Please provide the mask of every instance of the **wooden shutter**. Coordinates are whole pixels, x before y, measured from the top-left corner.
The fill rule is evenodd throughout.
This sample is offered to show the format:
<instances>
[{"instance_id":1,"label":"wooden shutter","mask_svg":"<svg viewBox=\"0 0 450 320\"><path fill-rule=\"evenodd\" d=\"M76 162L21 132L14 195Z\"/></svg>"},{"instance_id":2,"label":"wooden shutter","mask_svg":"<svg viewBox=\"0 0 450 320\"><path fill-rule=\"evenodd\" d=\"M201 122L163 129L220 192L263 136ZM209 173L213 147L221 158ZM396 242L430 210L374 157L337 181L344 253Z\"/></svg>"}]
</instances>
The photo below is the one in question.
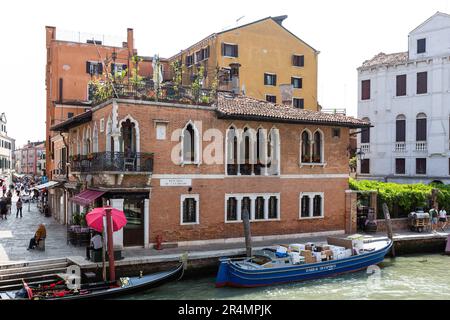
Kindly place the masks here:
<instances>
[{"instance_id":1,"label":"wooden shutter","mask_svg":"<svg viewBox=\"0 0 450 320\"><path fill-rule=\"evenodd\" d=\"M370 98L370 80L363 80L361 83L361 100L369 100Z\"/></svg>"},{"instance_id":2,"label":"wooden shutter","mask_svg":"<svg viewBox=\"0 0 450 320\"><path fill-rule=\"evenodd\" d=\"M264 85L267 85L268 84L268 80L267 82L268 78L268 75L266 74L264 74Z\"/></svg>"},{"instance_id":3,"label":"wooden shutter","mask_svg":"<svg viewBox=\"0 0 450 320\"><path fill-rule=\"evenodd\" d=\"M396 169L395 173L398 174L405 174L405 159L403 158L400 158L396 159Z\"/></svg>"},{"instance_id":4,"label":"wooden shutter","mask_svg":"<svg viewBox=\"0 0 450 320\"><path fill-rule=\"evenodd\" d=\"M427 139L427 119L425 118L419 118L421 119L416 119L416 141L426 141Z\"/></svg>"},{"instance_id":5,"label":"wooden shutter","mask_svg":"<svg viewBox=\"0 0 450 320\"><path fill-rule=\"evenodd\" d=\"M298 58L300 58L299 65L299 66L303 67L304 65L304 56L303 55Z\"/></svg>"},{"instance_id":6,"label":"wooden shutter","mask_svg":"<svg viewBox=\"0 0 450 320\"><path fill-rule=\"evenodd\" d=\"M361 131L361 143L370 143L370 128L363 128Z\"/></svg>"},{"instance_id":7,"label":"wooden shutter","mask_svg":"<svg viewBox=\"0 0 450 320\"><path fill-rule=\"evenodd\" d=\"M88 61L86 61L86 73L90 74L90 64L92 64Z\"/></svg>"},{"instance_id":8,"label":"wooden shutter","mask_svg":"<svg viewBox=\"0 0 450 320\"><path fill-rule=\"evenodd\" d=\"M406 94L406 75L398 75L396 78L396 96L405 96Z\"/></svg>"},{"instance_id":9,"label":"wooden shutter","mask_svg":"<svg viewBox=\"0 0 450 320\"><path fill-rule=\"evenodd\" d=\"M427 72L421 72L417 73L417 94L422 94L427 93Z\"/></svg>"},{"instance_id":10,"label":"wooden shutter","mask_svg":"<svg viewBox=\"0 0 450 320\"><path fill-rule=\"evenodd\" d=\"M364 174L369 174L370 172L370 159L364 159L362 160L361 161L361 173Z\"/></svg>"},{"instance_id":11,"label":"wooden shutter","mask_svg":"<svg viewBox=\"0 0 450 320\"><path fill-rule=\"evenodd\" d=\"M221 43L221 50L222 56L225 56L225 44L223 43Z\"/></svg>"},{"instance_id":12,"label":"wooden shutter","mask_svg":"<svg viewBox=\"0 0 450 320\"><path fill-rule=\"evenodd\" d=\"M233 56L235 57L238 57L238 45L234 45L234 47L233 45L234 50L233 54L234 52Z\"/></svg>"},{"instance_id":13,"label":"wooden shutter","mask_svg":"<svg viewBox=\"0 0 450 320\"><path fill-rule=\"evenodd\" d=\"M276 86L277 82L277 76L275 75L273 75L273 85Z\"/></svg>"},{"instance_id":14,"label":"wooden shutter","mask_svg":"<svg viewBox=\"0 0 450 320\"><path fill-rule=\"evenodd\" d=\"M405 142L406 128L406 121L404 120L397 120L396 123L396 142Z\"/></svg>"},{"instance_id":15,"label":"wooden shutter","mask_svg":"<svg viewBox=\"0 0 450 320\"><path fill-rule=\"evenodd\" d=\"M100 61L100 63L98 63L98 73L99 75L103 74L103 65Z\"/></svg>"}]
</instances>

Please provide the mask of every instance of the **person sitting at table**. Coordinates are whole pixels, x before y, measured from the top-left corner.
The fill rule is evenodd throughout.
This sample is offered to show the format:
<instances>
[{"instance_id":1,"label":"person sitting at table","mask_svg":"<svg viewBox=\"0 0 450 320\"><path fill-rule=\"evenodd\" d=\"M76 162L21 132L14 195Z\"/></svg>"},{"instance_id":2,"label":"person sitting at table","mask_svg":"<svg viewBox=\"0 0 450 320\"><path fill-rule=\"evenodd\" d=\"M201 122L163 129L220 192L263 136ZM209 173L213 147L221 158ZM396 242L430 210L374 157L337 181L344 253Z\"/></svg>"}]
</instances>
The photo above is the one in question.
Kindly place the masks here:
<instances>
[{"instance_id":1,"label":"person sitting at table","mask_svg":"<svg viewBox=\"0 0 450 320\"><path fill-rule=\"evenodd\" d=\"M33 249L40 243L38 242L46 238L46 229L44 224L42 223L40 223L38 228L33 238L30 239L30 242L28 247L27 250Z\"/></svg>"},{"instance_id":2,"label":"person sitting at table","mask_svg":"<svg viewBox=\"0 0 450 320\"><path fill-rule=\"evenodd\" d=\"M101 233L97 232L96 231L93 237L92 237L90 241L90 245L87 247L86 248L86 260L90 260L91 258L91 251L93 251L97 252L102 250L103 246L102 236Z\"/></svg>"}]
</instances>

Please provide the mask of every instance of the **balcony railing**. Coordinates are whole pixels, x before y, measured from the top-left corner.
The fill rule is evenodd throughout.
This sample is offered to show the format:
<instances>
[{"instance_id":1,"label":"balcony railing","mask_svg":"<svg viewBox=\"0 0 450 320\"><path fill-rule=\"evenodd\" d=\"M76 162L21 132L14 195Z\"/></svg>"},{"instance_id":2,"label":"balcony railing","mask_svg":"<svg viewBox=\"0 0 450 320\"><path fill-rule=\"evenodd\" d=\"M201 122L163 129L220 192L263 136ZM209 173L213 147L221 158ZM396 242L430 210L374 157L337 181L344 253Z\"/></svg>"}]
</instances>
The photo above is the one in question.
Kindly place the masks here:
<instances>
[{"instance_id":1,"label":"balcony railing","mask_svg":"<svg viewBox=\"0 0 450 320\"><path fill-rule=\"evenodd\" d=\"M416 149L414 150L419 151L427 151L427 142L425 141L417 141L416 144Z\"/></svg>"},{"instance_id":2,"label":"balcony railing","mask_svg":"<svg viewBox=\"0 0 450 320\"><path fill-rule=\"evenodd\" d=\"M100 153L93 153L86 155L80 155L72 156L70 162L72 172L134 172L153 172L153 153L141 153L109 152L102 152Z\"/></svg>"},{"instance_id":3,"label":"balcony railing","mask_svg":"<svg viewBox=\"0 0 450 320\"><path fill-rule=\"evenodd\" d=\"M210 89L196 88L184 86L176 86L172 84L167 84L163 83L159 87L155 87L153 81L148 82L143 82L140 84L128 84L116 83L112 85L112 95L110 96L99 98L95 93L95 89L93 89L93 96L94 104L98 104L113 97L127 99L131 98L136 100L153 101L190 104L211 105L216 99L216 94ZM222 91L219 88L218 91Z\"/></svg>"},{"instance_id":4,"label":"balcony railing","mask_svg":"<svg viewBox=\"0 0 450 320\"><path fill-rule=\"evenodd\" d=\"M361 143L361 151L365 153L370 153L370 143Z\"/></svg>"},{"instance_id":5,"label":"balcony railing","mask_svg":"<svg viewBox=\"0 0 450 320\"><path fill-rule=\"evenodd\" d=\"M397 142L395 143L394 152L406 152L406 143L404 142Z\"/></svg>"}]
</instances>

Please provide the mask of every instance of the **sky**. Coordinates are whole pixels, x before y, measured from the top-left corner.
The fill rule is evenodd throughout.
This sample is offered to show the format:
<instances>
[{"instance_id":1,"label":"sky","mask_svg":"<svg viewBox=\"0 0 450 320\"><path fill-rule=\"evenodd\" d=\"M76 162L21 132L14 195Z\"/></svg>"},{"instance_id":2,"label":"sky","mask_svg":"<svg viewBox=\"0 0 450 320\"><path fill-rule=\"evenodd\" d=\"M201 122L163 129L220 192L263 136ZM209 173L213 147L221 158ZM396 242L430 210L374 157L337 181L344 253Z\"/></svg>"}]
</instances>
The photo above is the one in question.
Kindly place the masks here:
<instances>
[{"instance_id":1,"label":"sky","mask_svg":"<svg viewBox=\"0 0 450 320\"><path fill-rule=\"evenodd\" d=\"M29 141L43 140L45 136L45 25L54 26L58 29L108 35L126 40L126 28L134 28L135 47L140 55L151 56L157 53L162 57L169 57L210 34L269 16L289 15L282 25L319 51L318 88L318 101L325 108L346 108L349 115L357 116L357 67L380 52L389 53L407 51L408 33L438 11L450 14L450 0L269 0L176 0L154 1L79 0L75 1L57 0L45 0L33 1L0 1L0 58L3 74L0 81L0 91L1 95L0 112L5 112L8 121L7 126L9 136L16 139L16 149Z\"/></svg>"}]
</instances>

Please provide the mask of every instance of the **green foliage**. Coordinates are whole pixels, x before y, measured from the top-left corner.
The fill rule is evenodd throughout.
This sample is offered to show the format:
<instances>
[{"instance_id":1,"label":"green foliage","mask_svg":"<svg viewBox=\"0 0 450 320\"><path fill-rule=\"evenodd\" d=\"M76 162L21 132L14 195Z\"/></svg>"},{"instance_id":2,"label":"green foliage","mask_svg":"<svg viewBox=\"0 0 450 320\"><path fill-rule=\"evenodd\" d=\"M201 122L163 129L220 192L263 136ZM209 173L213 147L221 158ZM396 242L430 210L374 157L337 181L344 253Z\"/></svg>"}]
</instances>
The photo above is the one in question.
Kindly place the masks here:
<instances>
[{"instance_id":1,"label":"green foliage","mask_svg":"<svg viewBox=\"0 0 450 320\"><path fill-rule=\"evenodd\" d=\"M352 171L356 171L357 165L357 159L355 155L354 157L350 158L349 162L349 166L351 170L352 168Z\"/></svg>"},{"instance_id":2,"label":"green foliage","mask_svg":"<svg viewBox=\"0 0 450 320\"><path fill-rule=\"evenodd\" d=\"M171 64L171 66L173 77L174 91L175 89L176 94L178 94L180 86L181 86L182 82L182 71L184 67L184 65L179 61L173 61Z\"/></svg>"},{"instance_id":3,"label":"green foliage","mask_svg":"<svg viewBox=\"0 0 450 320\"><path fill-rule=\"evenodd\" d=\"M411 212L417 207L421 207L428 208L431 195L433 189L438 189L437 200L440 207L450 208L450 184L449 186L441 184L405 184L389 183L367 180L359 180L359 181L350 178L349 183L351 190L368 191L378 191L379 203L386 203L388 206L390 211L394 213L393 208L403 212Z\"/></svg>"},{"instance_id":4,"label":"green foliage","mask_svg":"<svg viewBox=\"0 0 450 320\"><path fill-rule=\"evenodd\" d=\"M143 59L136 55L135 55L131 58L132 64L133 62L132 75L130 79L129 78L129 83L133 85L136 88L138 88L144 85L143 77L139 75L139 63L143 61Z\"/></svg>"},{"instance_id":5,"label":"green foliage","mask_svg":"<svg viewBox=\"0 0 450 320\"><path fill-rule=\"evenodd\" d=\"M194 97L195 101L199 101L200 96L200 92L202 88L202 83L204 76L204 66L202 65L199 66L201 67L197 67L194 75L195 79L192 83L191 87L192 89L192 93Z\"/></svg>"}]
</instances>

